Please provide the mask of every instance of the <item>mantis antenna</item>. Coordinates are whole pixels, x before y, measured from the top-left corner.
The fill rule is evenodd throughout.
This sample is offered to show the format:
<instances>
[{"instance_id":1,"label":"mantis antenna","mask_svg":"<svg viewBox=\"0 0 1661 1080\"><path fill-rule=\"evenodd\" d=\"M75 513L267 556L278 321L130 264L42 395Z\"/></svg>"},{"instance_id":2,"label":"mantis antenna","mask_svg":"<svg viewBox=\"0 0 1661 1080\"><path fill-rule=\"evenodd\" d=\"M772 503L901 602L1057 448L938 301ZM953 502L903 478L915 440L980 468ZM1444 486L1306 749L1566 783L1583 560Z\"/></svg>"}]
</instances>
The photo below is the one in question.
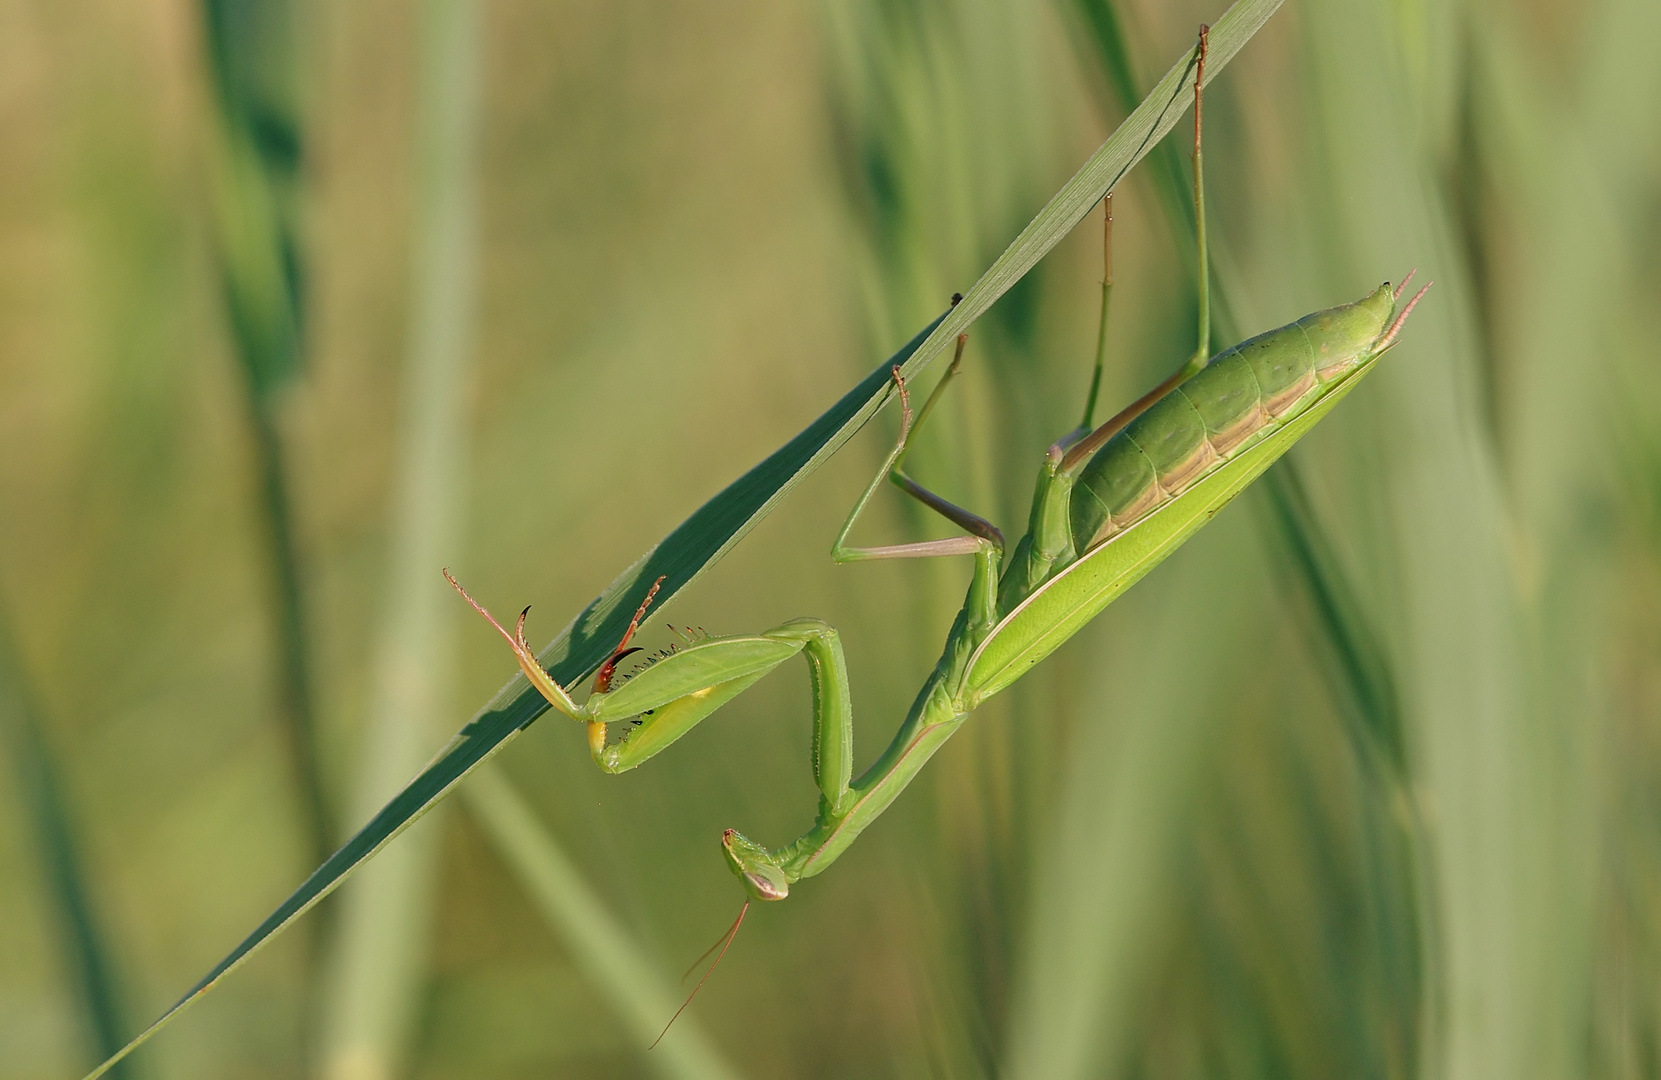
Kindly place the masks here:
<instances>
[{"instance_id":1,"label":"mantis antenna","mask_svg":"<svg viewBox=\"0 0 1661 1080\"><path fill-rule=\"evenodd\" d=\"M652 1049L661 1042L674 1022L695 997L720 963L735 937L748 911L750 900L746 898L735 921L726 933L689 968L687 975L707 956L719 946L720 950L714 961L682 1004L676 1011L657 1038L647 1049Z\"/></svg>"}]
</instances>

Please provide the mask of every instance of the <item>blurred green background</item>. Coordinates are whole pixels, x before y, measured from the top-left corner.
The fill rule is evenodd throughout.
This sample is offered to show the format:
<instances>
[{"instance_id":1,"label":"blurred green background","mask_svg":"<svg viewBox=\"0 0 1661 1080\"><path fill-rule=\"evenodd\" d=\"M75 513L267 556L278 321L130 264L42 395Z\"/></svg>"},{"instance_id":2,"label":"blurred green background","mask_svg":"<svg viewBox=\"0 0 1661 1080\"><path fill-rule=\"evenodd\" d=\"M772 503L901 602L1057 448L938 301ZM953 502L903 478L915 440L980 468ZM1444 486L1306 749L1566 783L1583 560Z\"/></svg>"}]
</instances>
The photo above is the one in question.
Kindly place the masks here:
<instances>
[{"instance_id":1,"label":"blurred green background","mask_svg":"<svg viewBox=\"0 0 1661 1080\"><path fill-rule=\"evenodd\" d=\"M1290 0L1207 92L1207 170L1220 345L1351 298L1416 266L1438 283L1380 370L1269 477L1018 687L986 707L834 869L750 917L723 965L660 1049L645 1052L677 974L731 921L741 898L716 846L729 825L776 845L812 821L806 677L786 667L645 769L612 779L593 769L577 727L548 716L330 900L121 1067L127 1077L1661 1077L1661 109L1661 6L1650 0ZM643 549L812 418L964 290L1221 8L1184 2L917 0L726 4L62 0L0 4L0 778L0 1077L77 1077L150 1021L275 906L513 672L508 650L444 585L444 564L500 615L529 602L539 645ZM968 574L959 561L832 566L829 540L896 430L886 413L674 605L670 621L738 633L811 613L840 627L851 662L860 761L882 747L934 659ZM974 328L962 378L912 460L921 479L1019 534L1042 448L1076 423L1088 377L1101 263L1094 215ZM1192 352L1193 297L1185 145L1155 152L1119 190L1107 402L1128 402ZM861 537L877 543L942 534L936 522L885 494Z\"/></svg>"}]
</instances>

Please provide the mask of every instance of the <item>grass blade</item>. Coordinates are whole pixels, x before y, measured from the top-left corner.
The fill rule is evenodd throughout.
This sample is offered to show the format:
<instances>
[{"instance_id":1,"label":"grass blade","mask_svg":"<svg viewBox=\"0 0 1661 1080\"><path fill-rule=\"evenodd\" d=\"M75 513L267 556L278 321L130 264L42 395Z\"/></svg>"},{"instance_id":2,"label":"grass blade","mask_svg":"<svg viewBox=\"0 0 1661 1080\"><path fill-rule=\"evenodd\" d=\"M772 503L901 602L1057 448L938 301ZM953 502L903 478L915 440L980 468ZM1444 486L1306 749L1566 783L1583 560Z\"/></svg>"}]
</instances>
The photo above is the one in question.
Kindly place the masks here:
<instances>
[{"instance_id":1,"label":"grass blade","mask_svg":"<svg viewBox=\"0 0 1661 1080\"><path fill-rule=\"evenodd\" d=\"M26 680L11 632L8 612L0 608L0 735L17 772L19 787L28 806L41 861L64 931L65 958L79 992L94 1051L101 1057L114 1053L121 1045L120 993L112 962L87 889L71 817L52 754L41 729L41 714Z\"/></svg>"},{"instance_id":2,"label":"grass blade","mask_svg":"<svg viewBox=\"0 0 1661 1080\"><path fill-rule=\"evenodd\" d=\"M1404 119L1422 105L1400 64L1416 45L1388 3L1312 5L1305 48L1316 87L1318 154L1312 164L1327 177L1327 270L1353 280L1362 268L1420 266L1438 281L1437 299L1416 316L1414 343L1378 379L1378 400L1393 429L1411 433L1391 446L1376 487L1393 528L1366 537L1365 559L1394 568L1394 589L1374 600L1387 608L1417 792L1427 806L1437 899L1419 1064L1428 1074L1454 1077L1542 1075L1540 1045L1555 1026L1533 1010L1525 970L1538 941L1535 898L1551 890L1533 849L1541 801L1531 782L1545 763L1517 732L1534 722L1539 704L1527 688L1525 599L1512 565L1517 537L1493 447L1474 394L1479 322L1446 205L1439 199L1422 131Z\"/></svg>"},{"instance_id":3,"label":"grass blade","mask_svg":"<svg viewBox=\"0 0 1661 1080\"><path fill-rule=\"evenodd\" d=\"M831 57L827 104L834 120L843 197L868 255L860 283L871 337L881 342L931 308L960 272L983 264L1021 224L1049 185L1058 154L1055 92L1044 75L1054 62L1046 43L1054 24L1048 8L964 0L834 0L820 5ZM893 932L921 946L927 1005L921 1017L939 1075L995 1076L1025 880L1025 838L1040 830L1057 728L1066 726L1045 686L1022 685L956 735L954 752L931 765L928 785L939 806L936 826L902 840L915 860L930 913ZM1023 280L975 326L971 358L911 459L930 486L993 520L1018 520L1034 449L1052 439L1049 395L1067 371L1048 339L1050 304L1061 294L1048 261ZM838 619L844 638L907 640L928 648L962 600L961 565L939 560L912 564L904 574L909 618L871 626ZM918 502L901 500L902 535L918 540L933 535L935 516ZM906 669L903 649L883 654L895 676Z\"/></svg>"},{"instance_id":4,"label":"grass blade","mask_svg":"<svg viewBox=\"0 0 1661 1080\"><path fill-rule=\"evenodd\" d=\"M658 612L748 533L795 485L818 468L866 423L890 396L892 366L899 365L910 378L1038 262L1179 119L1191 98L1184 83L1194 57L1191 50L1171 68L1155 89L1058 192L953 309L926 328L793 439L709 501L614 580L539 656L544 666L564 686L578 682L609 654L649 586L662 576ZM182 998L88 1080L146 1041L182 1010L323 897L548 707L522 676L515 676L431 763ZM1213 78L1278 8L1282 0L1240 0L1212 27L1207 74Z\"/></svg>"},{"instance_id":5,"label":"grass blade","mask_svg":"<svg viewBox=\"0 0 1661 1080\"><path fill-rule=\"evenodd\" d=\"M481 769L463 793L469 809L568 948L579 967L602 992L643 1053L652 1045L681 1001L669 981L640 952L606 903L587 885L579 871L497 767ZM693 1016L684 1014L645 1061L668 1080L737 1080L738 1072L722 1058Z\"/></svg>"},{"instance_id":6,"label":"grass blade","mask_svg":"<svg viewBox=\"0 0 1661 1080\"><path fill-rule=\"evenodd\" d=\"M475 0L430 0L422 5L422 81L417 109L421 131L409 350L403 380L397 501L393 509L387 598L377 646L375 691L360 758L354 818L367 818L416 771L442 734L454 670L449 632L458 614L448 589L432 577L431 567L453 557L464 511L467 435L466 392L473 353L477 237L474 183L480 13ZM425 985L427 943L437 879L438 836L430 824L366 870L342 898L331 974L334 982L322 1057L322 1074L334 1080L396 1075Z\"/></svg>"},{"instance_id":7,"label":"grass blade","mask_svg":"<svg viewBox=\"0 0 1661 1080\"><path fill-rule=\"evenodd\" d=\"M1284 950L1253 951L1272 931L1221 937L1188 953L1174 945L1142 959L1139 969L1081 979L1078 956L1064 948L1045 951L1063 900L1040 892L1039 949L1027 980L1032 985L1064 984L1049 1001L1066 1000L1064 1015L1078 1015L1080 998L1096 1001L1095 1022L1110 1029L1108 1036L1064 1024L1047 1009L1025 1015L1022 1022L1040 1024L1040 1034L1018 1030L1013 1041L1025 1049L1016 1062L1032 1076L1085 1071L1088 1063L1112 1061L1128 1076L1139 1050L1168 1063L1188 1054L1218 1053L1217 1046L1272 1045L1283 1039L1307 1053L1316 1046L1360 1060L1381 1060L1383 1046L1416 1046L1416 1012L1423 999L1423 960L1433 943L1434 905L1422 823L1412 795L1394 666L1377 626L1299 480L1292 457L1268 470L1262 484L1270 544L1285 575L1307 603L1308 617L1297 620L1322 664L1361 770L1357 806L1368 808L1365 851L1368 887L1355 891L1345 877L1349 863L1331 857L1341 846L1311 844L1310 838L1332 835L1332 826L1300 788L1307 815L1294 861L1306 862L1308 888L1324 889L1323 901L1336 906L1353 894L1366 899L1357 912L1369 928L1405 929L1405 936L1369 943L1396 1012L1383 1008L1368 974L1342 967L1341 949L1330 952L1325 982L1300 987L1376 1020L1387 1038L1369 1043L1364 1022L1344 1030L1343 1038L1326 1045L1273 1014L1236 1001L1224 1020L1191 1001L1155 1020L1139 1013L1127 1022L1123 1010L1182 967L1184 955L1200 957L1191 977L1221 998L1244 979L1278 980L1283 991L1308 972ZM1075 0L1085 39L1113 103L1128 109L1138 95L1125 41L1114 6L1101 0ZM1078 932L1101 944L1093 960L1126 968L1123 941L1139 941L1168 929L1169 912L1145 901L1105 903L1090 924L1054 929L1056 941ZM1150 158L1151 177L1176 248L1192 271L1195 234L1192 194L1176 141L1168 141ZM1230 315L1247 293L1226 256L1213 267L1213 342L1237 341L1249 330ZM1108 811L1125 797L1092 775L1063 788L1068 820L1094 814L1109 830L1118 826ZM1098 849L1112 880L1158 874L1171 855L1160 844ZM1229 896L1230 881L1206 879L1200 890ZM1058 867L1050 891L1080 887ZM1409 885L1403 894L1390 888L1391 875L1405 871ZM1227 230L1228 214L1213 214L1213 244L1220 218ZM1245 777L1252 767L1240 762L1230 776ZM1399 894L1411 898L1408 914L1400 915ZM1391 860L1397 851L1409 852L1408 860ZM1218 872L1208 865L1189 874ZM1149 812L1137 817L1155 828ZM1111 898L1127 898L1121 885Z\"/></svg>"},{"instance_id":8,"label":"grass blade","mask_svg":"<svg viewBox=\"0 0 1661 1080\"><path fill-rule=\"evenodd\" d=\"M1212 528L1206 543L1176 553L1177 571L1124 597L1113 619L1135 625L1138 631L1102 655L1089 701L1111 703L1080 725L1060 779L1050 827L1035 865L1034 893L1009 1029L1009 1048L1000 1076L1018 1080L1054 1080L1115 1075L1134 1037L1139 995L1146 993L1146 973L1159 954L1167 914L1180 890L1181 867L1173 854L1198 796L1202 766L1228 713L1227 689L1240 661L1230 644L1251 626L1263 599L1256 578L1240 574L1238 559L1219 537L1238 534L1242 520L1225 517ZM1147 678L1168 656L1192 654L1218 658L1177 680Z\"/></svg>"},{"instance_id":9,"label":"grass blade","mask_svg":"<svg viewBox=\"0 0 1661 1080\"><path fill-rule=\"evenodd\" d=\"M296 197L301 159L299 124L293 101L291 11L285 3L237 4L222 0L204 0L202 11L219 120L213 180L217 258L234 351L244 373L259 501L264 520L277 671L277 709L298 791L304 827L317 859L329 853L333 839L317 746L314 700L285 451L279 427L279 392L296 378L302 366L302 261L299 249Z\"/></svg>"},{"instance_id":10,"label":"grass blade","mask_svg":"<svg viewBox=\"0 0 1661 1080\"><path fill-rule=\"evenodd\" d=\"M1195 53L1191 51L1175 64L1118 128L1034 218L920 346L904 371L909 379L1033 267L1058 242L1173 128L1192 102L1191 73ZM1278 8L1282 0L1238 0L1211 29L1205 82L1208 86L1234 56Z\"/></svg>"},{"instance_id":11,"label":"grass blade","mask_svg":"<svg viewBox=\"0 0 1661 1080\"><path fill-rule=\"evenodd\" d=\"M1295 458L1289 457L1266 472L1263 485L1276 527L1286 545L1290 563L1318 616L1321 634L1312 636L1318 649L1331 649L1328 658L1365 727L1378 743L1399 780L1406 780L1406 749L1392 671L1379 634L1367 616L1297 475ZM1127 109L1136 98L1134 70L1115 6L1108 0L1075 0L1074 4L1094 46L1096 59L1119 106ZM1166 142L1150 156L1155 184L1176 248L1191 260L1196 231L1191 188L1180 161L1177 144ZM1231 293L1232 276L1213 268L1212 319L1214 340L1241 341L1246 331L1234 320Z\"/></svg>"}]
</instances>

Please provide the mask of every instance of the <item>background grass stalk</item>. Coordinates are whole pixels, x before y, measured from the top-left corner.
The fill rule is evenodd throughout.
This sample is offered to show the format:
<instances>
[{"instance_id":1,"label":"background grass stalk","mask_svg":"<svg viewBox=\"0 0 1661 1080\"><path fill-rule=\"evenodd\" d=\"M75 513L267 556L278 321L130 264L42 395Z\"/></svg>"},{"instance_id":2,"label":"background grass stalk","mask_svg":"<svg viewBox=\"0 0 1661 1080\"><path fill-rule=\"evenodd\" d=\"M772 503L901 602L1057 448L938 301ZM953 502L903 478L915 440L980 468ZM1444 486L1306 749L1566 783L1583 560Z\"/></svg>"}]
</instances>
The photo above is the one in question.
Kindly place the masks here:
<instances>
[{"instance_id":1,"label":"background grass stalk","mask_svg":"<svg viewBox=\"0 0 1661 1080\"><path fill-rule=\"evenodd\" d=\"M90 1057L103 1061L122 1047L124 1022L119 974L88 883L78 834L58 766L43 729L38 704L27 679L13 639L7 607L0 602L0 727L32 825L34 846L41 865L43 882L57 915L66 978L78 1000ZM130 1062L110 1076L132 1078L139 1074Z\"/></svg>"},{"instance_id":2,"label":"background grass stalk","mask_svg":"<svg viewBox=\"0 0 1661 1080\"><path fill-rule=\"evenodd\" d=\"M1598 1067L1611 1027L1607 1012L1634 1003L1627 990L1598 1001L1599 898L1616 868L1631 860L1625 814L1603 821L1604 805L1618 805L1624 768L1610 768L1604 754L1625 755L1608 674L1610 657L1618 654L1615 534L1607 524L1632 497L1612 463L1620 461L1619 425L1609 421L1634 407L1610 392L1610 382L1631 387L1633 366L1649 366L1632 345L1648 331L1634 323L1634 287L1651 255L1632 227L1633 195L1651 186L1661 143L1643 111L1661 87L1643 44L1661 30L1661 14L1646 4L1616 3L1599 8L1574 55L1577 80L1561 97L1541 93L1513 33L1490 34L1473 45L1474 60L1497 90L1476 103L1490 130L1477 152L1500 162L1520 212L1519 242L1532 256L1509 278L1516 292L1507 384L1497 388L1507 475L1526 545L1520 555L1529 610L1529 691L1536 707L1514 739L1527 767L1533 820L1526 823L1532 874L1515 975L1531 1064L1539 1076L1586 1075ZM1648 955L1639 947L1617 945L1642 966ZM1628 1030L1613 1041L1639 1043L1645 1035Z\"/></svg>"},{"instance_id":3,"label":"background grass stalk","mask_svg":"<svg viewBox=\"0 0 1661 1080\"><path fill-rule=\"evenodd\" d=\"M1512 563L1512 526L1493 448L1469 437L1483 425L1471 392L1478 323L1468 280L1458 272L1458 242L1431 176L1424 175L1422 138L1408 111L1368 108L1382 96L1416 101L1399 82L1418 43L1385 3L1312 5L1305 38L1305 57L1321 91L1319 160L1335 191L1350 193L1328 201L1330 270L1359 281L1360 266L1425 266L1445 292L1416 327L1415 348L1381 370L1378 390L1396 423L1411 423L1412 436L1393 448L1385 475L1399 527L1388 539L1401 584L1392 606L1413 757L1429 805L1445 950L1436 973L1445 987L1420 1066L1429 1076L1550 1075L1532 1042L1557 1021L1535 1010L1522 969L1535 922L1527 910L1545 883L1530 821L1539 806L1533 779L1547 761L1515 734L1537 707L1524 690L1524 614Z\"/></svg>"},{"instance_id":4,"label":"background grass stalk","mask_svg":"<svg viewBox=\"0 0 1661 1080\"><path fill-rule=\"evenodd\" d=\"M284 0L258 4L203 0L202 14L218 119L212 176L221 287L236 357L244 375L255 472L254 480L266 547L277 712L295 781L301 825L315 858L326 858L334 839L319 752L302 579L280 414L282 394L303 369L303 273L296 205L301 159L300 125L294 91L292 11Z\"/></svg>"},{"instance_id":5,"label":"background grass stalk","mask_svg":"<svg viewBox=\"0 0 1661 1080\"><path fill-rule=\"evenodd\" d=\"M526 890L538 910L557 931L579 968L592 980L627 1031L647 1070L668 1080L737 1080L741 1074L723 1058L691 1011L682 1013L665 1036L662 1030L682 1002L671 982L642 952L631 936L496 767L479 769L464 790L467 807Z\"/></svg>"},{"instance_id":6,"label":"background grass stalk","mask_svg":"<svg viewBox=\"0 0 1661 1080\"><path fill-rule=\"evenodd\" d=\"M869 339L880 342L922 317L992 253L1043 190L1044 178L1056 158L1054 106L1044 93L1045 31L1051 26L1044 8L961 0L951 4L832 2L821 9L832 47L827 93L837 141L849 157L841 185L864 254L861 284ZM1000 1055L1017 927L1024 902L1025 840L1043 816L1045 757L1057 725L1053 696L1029 681L981 712L926 774L918 794L933 799L933 814L906 841L937 905L936 916L916 927L933 962L929 991L948 1073L992 1075ZM1076 374L1042 349L1043 307L1050 275L1038 268L975 325L961 373L910 458L931 488L1006 525L1019 520L1038 446L1055 434L1042 429L1053 402L1031 391ZM964 559L932 559L905 563L906 633L872 625L865 630L892 643L881 654L899 679L929 661L964 592ZM902 534L892 538L893 524L867 526L879 542L940 536L941 519L914 501L886 494L882 508L905 523ZM874 438L857 450L874 468L884 447Z\"/></svg>"},{"instance_id":7,"label":"background grass stalk","mask_svg":"<svg viewBox=\"0 0 1661 1080\"><path fill-rule=\"evenodd\" d=\"M375 683L352 802L354 820L365 820L416 773L441 743L452 697L454 601L435 567L456 561L463 521L468 454L466 420L476 301L477 229L476 165L480 12L476 0L424 0L421 10L417 120L416 203L407 354L401 394L399 445L386 598L376 630ZM328 1080L380 1080L400 1074L423 991L441 833L435 820L403 837L343 894L332 964L333 984L319 1071Z\"/></svg>"},{"instance_id":8,"label":"background grass stalk","mask_svg":"<svg viewBox=\"0 0 1661 1080\"><path fill-rule=\"evenodd\" d=\"M1253 608L1264 600L1259 582L1240 574L1226 547L1193 544L1170 559L1172 566L1120 601L1132 609L1117 616L1141 622L1145 629L1102 658L1094 700L1112 705L1086 712L1071 748L1050 813L1050 827L1035 858L1035 879L1011 1015L1004 1075L1016 1080L1055 1080L1102 1075L1133 1054L1138 997L1145 994L1170 924L1163 917L1184 879L1179 853L1209 749L1213 745L1230 678L1238 673L1209 663L1179 679L1163 678L1174 658L1203 653L1224 656L1223 644L1250 624ZM1240 529L1238 516L1215 523L1211 530Z\"/></svg>"}]
</instances>

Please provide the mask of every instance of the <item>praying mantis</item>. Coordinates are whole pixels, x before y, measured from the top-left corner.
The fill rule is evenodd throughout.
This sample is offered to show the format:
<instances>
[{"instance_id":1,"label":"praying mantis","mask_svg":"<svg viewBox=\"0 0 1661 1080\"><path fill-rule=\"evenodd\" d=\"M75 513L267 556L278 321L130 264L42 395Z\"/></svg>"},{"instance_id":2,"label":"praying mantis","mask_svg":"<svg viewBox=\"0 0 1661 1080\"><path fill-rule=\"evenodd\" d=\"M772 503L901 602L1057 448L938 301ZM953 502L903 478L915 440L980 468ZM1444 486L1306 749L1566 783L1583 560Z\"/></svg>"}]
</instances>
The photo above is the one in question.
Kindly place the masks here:
<instances>
[{"instance_id":1,"label":"praying mantis","mask_svg":"<svg viewBox=\"0 0 1661 1080\"><path fill-rule=\"evenodd\" d=\"M620 678L618 668L657 591L655 584L581 704L541 666L523 634L527 608L511 634L445 570L448 581L507 639L525 676L557 711L586 725L590 754L601 770L616 774L639 767L776 668L800 654L809 663L812 687L812 771L819 792L814 826L794 841L773 849L730 828L722 834L723 855L751 900L786 899L791 885L825 871L889 806L978 706L1032 669L1202 526L1346 396L1394 343L1428 284L1405 303L1388 282L1360 300L1311 314L1208 357L1209 311L1200 126L1207 30L1202 26L1195 76L1194 191L1198 238L1199 348L1175 374L1102 425L1093 422L1105 351L1098 345L1096 368L1080 425L1050 446L1040 464L1026 533L1011 550L994 524L921 486L903 469L907 451L961 366L966 337L959 335L954 361L914 418L899 367L892 383L903 408L899 439L848 515L830 550L836 562L960 556L973 558L970 584L939 658L884 752L855 779L852 756L852 704L838 631L820 619L798 618L757 634L705 637L660 657L632 677ZM941 540L872 547L850 545L852 528L886 479L966 534ZM1111 193L1107 194L1104 227L1110 251ZM625 735L613 742L608 724L627 722ZM1103 282L1103 341L1111 271Z\"/></svg>"},{"instance_id":2,"label":"praying mantis","mask_svg":"<svg viewBox=\"0 0 1661 1080\"><path fill-rule=\"evenodd\" d=\"M855 504L831 548L836 562L954 556L974 561L967 593L940 656L884 752L855 779L848 672L837 632L821 619L796 619L758 634L699 638L628 676L617 670L661 586L671 595L690 578L672 562L648 563L677 573L652 585L581 705L539 661L524 638L525 612L511 633L448 579L508 640L527 679L553 708L586 725L591 756L605 772L627 772L658 754L715 711L795 655L807 659L812 679L812 767L818 794L818 817L803 837L773 849L730 829L721 836L724 857L745 891L744 908L718 946L724 954L752 901L785 899L793 884L824 871L885 811L975 708L1025 674L1197 531L1349 393L1395 343L1424 289L1402 304L1403 287L1382 286L1357 302L1312 314L1211 356L1200 108L1208 39L1203 27L1193 63L1173 68L1125 124L1057 195L971 291L959 330L1008 286L993 279L1000 265L1020 276L1060 237L1046 221L1071 225L1106 191L1109 252L1112 192L1094 171L1121 154L1126 167L1142 154L1192 71L1195 97L1194 190L1198 246L1198 349L1175 374L1101 426L1094 422L1112 274L1105 274L1095 370L1080 425L1050 446L1040 462L1026 535L1011 549L993 524L922 487L905 472L905 456L962 365L964 337L946 374L914 416L900 368L893 368L889 392L901 400L900 438ZM165 1013L87 1077L96 1080L302 915L539 714L515 685L507 704L487 706L415 777ZM756 468L770 473L701 520L726 492L687 521L713 526L687 547L705 566L767 509L774 495L821 461L860 415L876 408L876 384L861 383L810 429L802 445L788 444ZM848 542L855 524L886 479L958 527L965 535L921 543L859 548ZM1219 24L1217 59L1225 62L1273 12L1280 0L1238 0ZM936 322L895 359L931 359ZM573 680L597 658L582 650L562 654L566 679ZM628 725L613 742L611 724Z\"/></svg>"}]
</instances>

